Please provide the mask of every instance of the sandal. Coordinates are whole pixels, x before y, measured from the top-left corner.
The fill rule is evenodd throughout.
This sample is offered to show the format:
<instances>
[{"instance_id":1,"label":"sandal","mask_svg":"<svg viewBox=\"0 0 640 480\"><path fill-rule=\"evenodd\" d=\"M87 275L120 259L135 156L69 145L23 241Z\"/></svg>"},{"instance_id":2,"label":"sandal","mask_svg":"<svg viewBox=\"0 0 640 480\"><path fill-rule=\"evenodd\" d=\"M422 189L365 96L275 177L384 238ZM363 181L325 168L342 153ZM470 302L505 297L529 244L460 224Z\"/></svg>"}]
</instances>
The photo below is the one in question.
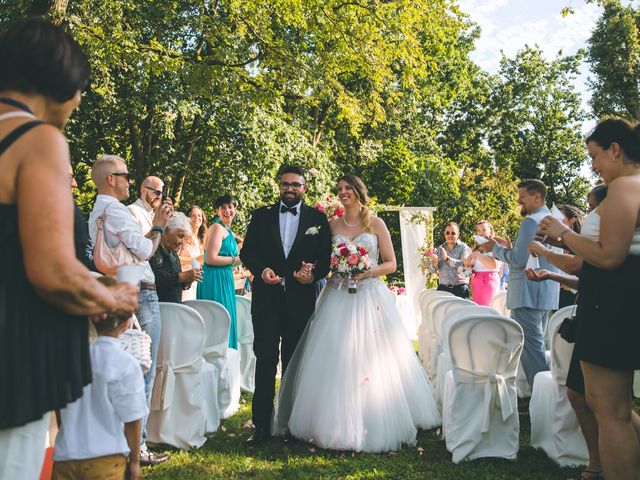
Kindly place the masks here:
<instances>
[{"instance_id":1,"label":"sandal","mask_svg":"<svg viewBox=\"0 0 640 480\"><path fill-rule=\"evenodd\" d=\"M602 470L598 471L586 469L585 468L575 480L605 480L603 475L602 474ZM584 476L586 472L587 476Z\"/></svg>"}]
</instances>

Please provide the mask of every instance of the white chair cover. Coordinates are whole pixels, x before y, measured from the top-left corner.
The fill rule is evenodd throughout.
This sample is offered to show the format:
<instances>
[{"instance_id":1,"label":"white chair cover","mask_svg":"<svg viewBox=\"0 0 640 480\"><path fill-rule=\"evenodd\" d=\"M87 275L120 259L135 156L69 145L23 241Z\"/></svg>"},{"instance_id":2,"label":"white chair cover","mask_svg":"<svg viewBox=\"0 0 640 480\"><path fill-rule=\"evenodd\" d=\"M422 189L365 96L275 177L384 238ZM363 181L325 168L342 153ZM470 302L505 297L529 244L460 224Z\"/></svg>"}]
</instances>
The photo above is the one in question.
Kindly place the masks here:
<instances>
[{"instance_id":1,"label":"white chair cover","mask_svg":"<svg viewBox=\"0 0 640 480\"><path fill-rule=\"evenodd\" d=\"M551 459L561 466L578 465L588 465L588 451L574 411L567 397L567 389L565 385L573 348L573 344L568 343L560 337L558 330L563 320L573 314L574 306L568 306L559 310L550 318L548 331L551 354L550 371L539 372L534 379L533 391L529 407L531 423L531 446L543 449Z\"/></svg>"},{"instance_id":2,"label":"white chair cover","mask_svg":"<svg viewBox=\"0 0 640 480\"><path fill-rule=\"evenodd\" d=\"M437 367L434 360L437 359L437 341L435 331L434 320L435 314L439 306L450 303L463 303L467 301L455 296L452 295L448 296L435 296L427 302L424 315L425 321L425 328L423 331L424 338L423 342L422 363L430 379L435 377Z\"/></svg>"},{"instance_id":3,"label":"white chair cover","mask_svg":"<svg viewBox=\"0 0 640 480\"><path fill-rule=\"evenodd\" d=\"M206 331L206 336L203 356L205 361L215 366L219 372L217 398L220 417L227 418L235 414L239 410L240 390L240 356L238 351L228 347L230 323L229 313L224 306L216 302L208 300L191 300L183 303L198 311L204 320Z\"/></svg>"},{"instance_id":4,"label":"white chair cover","mask_svg":"<svg viewBox=\"0 0 640 480\"><path fill-rule=\"evenodd\" d=\"M496 315L477 315L452 324L448 336L448 347L454 369L446 375L443 408L443 433L454 463L484 457L500 457L515 460L519 446L519 422L515 381L517 367L523 345L523 333L521 327L511 319Z\"/></svg>"},{"instance_id":5,"label":"white chair cover","mask_svg":"<svg viewBox=\"0 0 640 480\"><path fill-rule=\"evenodd\" d=\"M442 413L442 404L446 375L453 367L450 353L448 349L448 338L451 327L459 321L478 315L499 315L494 309L484 306L480 306L470 301L471 305L466 302L449 303L444 313L445 317L440 328L442 331L442 350L438 357L436 367L436 375L433 382L434 388L434 394L440 413Z\"/></svg>"},{"instance_id":6,"label":"white chair cover","mask_svg":"<svg viewBox=\"0 0 640 480\"><path fill-rule=\"evenodd\" d=\"M499 291L490 302L490 307L495 309L501 315L506 317L510 317L510 310L506 307L507 295L507 291Z\"/></svg>"},{"instance_id":7,"label":"white chair cover","mask_svg":"<svg viewBox=\"0 0 640 480\"><path fill-rule=\"evenodd\" d=\"M427 348L428 337L431 336L432 328L427 317L428 304L436 298L447 297L453 297L452 293L440 291L432 289L427 289L420 292L419 301L421 316L421 320L417 335L418 337L418 356L422 362Z\"/></svg>"},{"instance_id":8,"label":"white chair cover","mask_svg":"<svg viewBox=\"0 0 640 480\"><path fill-rule=\"evenodd\" d=\"M253 329L251 311L251 300L241 296L236 296L236 308L238 336L240 359L241 391L253 393L255 388L255 374L256 358L253 349L254 334Z\"/></svg>"},{"instance_id":9,"label":"white chair cover","mask_svg":"<svg viewBox=\"0 0 640 480\"><path fill-rule=\"evenodd\" d=\"M431 352L431 358L430 362L432 383L436 381L438 358L443 350L442 324L448 316L449 312L457 306L478 306L474 302L457 297L453 297L443 302L439 302L433 306L431 319L433 331L432 340L432 345L428 348Z\"/></svg>"},{"instance_id":10,"label":"white chair cover","mask_svg":"<svg viewBox=\"0 0 640 480\"><path fill-rule=\"evenodd\" d=\"M203 398L202 371L203 361L202 356L205 334L204 322L198 312L181 304L160 302L160 306L162 334L160 338L154 387L152 393L150 412L147 423L147 438L149 442L171 445L183 449L199 447L205 443L206 418Z\"/></svg>"}]
</instances>

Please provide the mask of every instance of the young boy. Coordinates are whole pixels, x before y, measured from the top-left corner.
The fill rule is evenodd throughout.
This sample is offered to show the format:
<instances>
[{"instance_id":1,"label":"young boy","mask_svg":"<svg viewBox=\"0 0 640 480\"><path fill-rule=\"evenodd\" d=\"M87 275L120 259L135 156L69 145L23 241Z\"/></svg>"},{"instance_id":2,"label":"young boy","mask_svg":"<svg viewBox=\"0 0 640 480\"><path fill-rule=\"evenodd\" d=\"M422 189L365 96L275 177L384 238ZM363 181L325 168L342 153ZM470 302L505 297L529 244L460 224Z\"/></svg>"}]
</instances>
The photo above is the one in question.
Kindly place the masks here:
<instances>
[{"instance_id":1,"label":"young boy","mask_svg":"<svg viewBox=\"0 0 640 480\"><path fill-rule=\"evenodd\" d=\"M94 323L99 337L90 349L93 378L93 382L84 387L83 397L61 410L61 427L55 442L53 480L87 479L123 479L127 473L130 479L140 479L140 454L141 420L147 412L143 375L140 365L134 357L123 350L117 337L128 327L128 318L109 316L106 320ZM108 285L115 283L110 277L101 277L100 281Z\"/></svg>"}]
</instances>

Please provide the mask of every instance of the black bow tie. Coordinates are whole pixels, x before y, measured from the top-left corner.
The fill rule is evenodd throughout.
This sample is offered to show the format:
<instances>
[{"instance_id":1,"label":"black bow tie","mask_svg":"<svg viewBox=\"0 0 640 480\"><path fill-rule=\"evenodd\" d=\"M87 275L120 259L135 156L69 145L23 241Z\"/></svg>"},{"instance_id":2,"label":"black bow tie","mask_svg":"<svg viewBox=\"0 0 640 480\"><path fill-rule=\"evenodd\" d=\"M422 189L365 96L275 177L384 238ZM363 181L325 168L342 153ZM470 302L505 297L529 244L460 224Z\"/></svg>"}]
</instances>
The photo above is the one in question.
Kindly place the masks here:
<instances>
[{"instance_id":1,"label":"black bow tie","mask_svg":"<svg viewBox=\"0 0 640 480\"><path fill-rule=\"evenodd\" d=\"M285 206L287 205L281 205L280 212L281 213L286 213L288 212L294 215L297 215L298 213L297 208L296 206L290 207Z\"/></svg>"}]
</instances>

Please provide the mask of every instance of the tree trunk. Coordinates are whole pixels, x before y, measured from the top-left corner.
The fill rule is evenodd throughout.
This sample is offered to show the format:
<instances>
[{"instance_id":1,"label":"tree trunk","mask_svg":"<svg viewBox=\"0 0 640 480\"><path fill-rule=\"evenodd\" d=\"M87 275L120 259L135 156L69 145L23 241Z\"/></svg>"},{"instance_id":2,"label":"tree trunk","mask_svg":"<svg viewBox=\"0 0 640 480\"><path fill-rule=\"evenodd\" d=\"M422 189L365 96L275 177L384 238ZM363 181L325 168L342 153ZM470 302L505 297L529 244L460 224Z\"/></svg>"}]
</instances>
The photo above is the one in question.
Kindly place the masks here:
<instances>
[{"instance_id":1,"label":"tree trunk","mask_svg":"<svg viewBox=\"0 0 640 480\"><path fill-rule=\"evenodd\" d=\"M68 0L33 0L29 12L30 16L47 16L54 25L61 25L64 21L68 4Z\"/></svg>"},{"instance_id":2,"label":"tree trunk","mask_svg":"<svg viewBox=\"0 0 640 480\"><path fill-rule=\"evenodd\" d=\"M183 166L178 172L174 180L172 188L174 207L178 208L182 199L183 188L186 177L189 171L189 166L194 152L198 134L198 129L202 120L201 116L196 115L191 125L190 131L188 135L185 139L184 158Z\"/></svg>"},{"instance_id":3,"label":"tree trunk","mask_svg":"<svg viewBox=\"0 0 640 480\"><path fill-rule=\"evenodd\" d=\"M140 185L147 175L147 167L138 120L133 112L128 112L127 116L129 127L129 133L136 172L138 185Z\"/></svg>"}]
</instances>

